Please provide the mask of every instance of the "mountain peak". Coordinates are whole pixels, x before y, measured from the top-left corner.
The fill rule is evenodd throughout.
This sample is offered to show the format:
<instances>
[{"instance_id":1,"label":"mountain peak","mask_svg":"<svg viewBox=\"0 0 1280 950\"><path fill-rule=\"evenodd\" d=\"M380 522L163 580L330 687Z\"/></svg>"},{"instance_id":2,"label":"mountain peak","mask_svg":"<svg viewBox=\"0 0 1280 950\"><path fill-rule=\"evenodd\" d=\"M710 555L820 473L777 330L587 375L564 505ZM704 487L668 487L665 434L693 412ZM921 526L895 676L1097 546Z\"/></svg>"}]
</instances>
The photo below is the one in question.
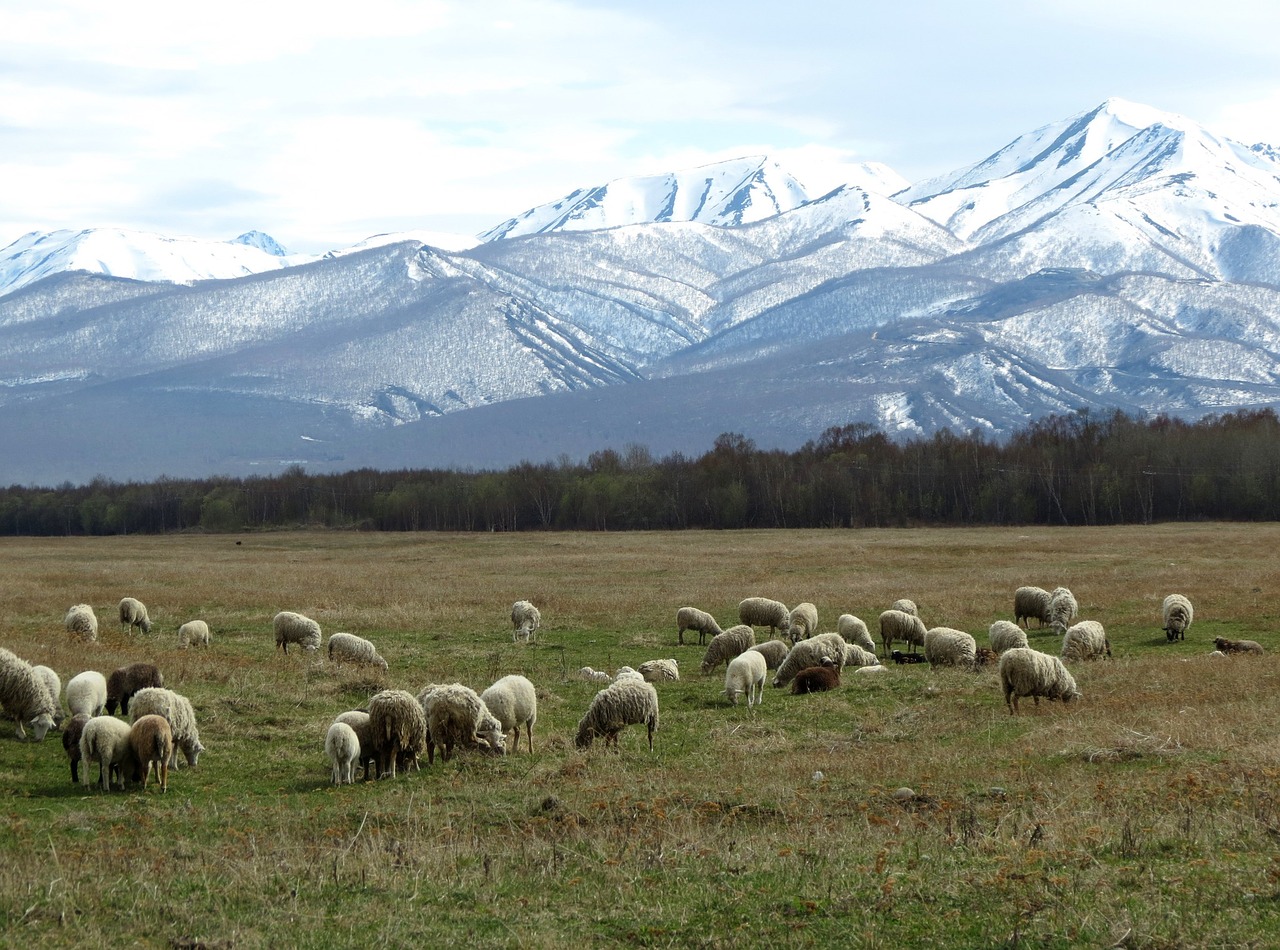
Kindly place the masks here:
<instances>
[{"instance_id":1,"label":"mountain peak","mask_svg":"<svg viewBox=\"0 0 1280 950\"><path fill-rule=\"evenodd\" d=\"M286 257L288 252L271 236L258 230L251 230L237 236L231 243L256 248L276 257Z\"/></svg>"}]
</instances>

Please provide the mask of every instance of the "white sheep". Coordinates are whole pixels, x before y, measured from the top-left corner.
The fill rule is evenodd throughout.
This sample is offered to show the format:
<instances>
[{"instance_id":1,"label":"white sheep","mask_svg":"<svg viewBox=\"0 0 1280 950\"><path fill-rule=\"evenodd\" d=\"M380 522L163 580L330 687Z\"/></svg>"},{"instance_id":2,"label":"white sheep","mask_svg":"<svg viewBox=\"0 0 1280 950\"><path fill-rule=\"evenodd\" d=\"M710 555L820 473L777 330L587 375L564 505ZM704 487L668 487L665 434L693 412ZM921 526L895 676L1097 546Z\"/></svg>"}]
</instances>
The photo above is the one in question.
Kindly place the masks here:
<instances>
[{"instance_id":1,"label":"white sheep","mask_svg":"<svg viewBox=\"0 0 1280 950\"><path fill-rule=\"evenodd\" d=\"M146 606L136 598L130 597L123 597L118 604L118 615L123 632L131 632L133 627L137 627L145 634L149 634L152 626Z\"/></svg>"},{"instance_id":2,"label":"white sheep","mask_svg":"<svg viewBox=\"0 0 1280 950\"><path fill-rule=\"evenodd\" d=\"M843 659L841 665L847 667L867 668L879 666L880 661L873 649L869 650L855 643L845 643L843 649Z\"/></svg>"},{"instance_id":3,"label":"white sheep","mask_svg":"<svg viewBox=\"0 0 1280 950\"><path fill-rule=\"evenodd\" d=\"M532 682L522 675L513 674L502 677L480 694L480 699L500 724L504 734L512 731L515 739L511 751L518 751L520 728L524 725L530 755L533 751L532 730L537 718L537 701L536 690Z\"/></svg>"},{"instance_id":4,"label":"white sheep","mask_svg":"<svg viewBox=\"0 0 1280 950\"><path fill-rule=\"evenodd\" d=\"M898 610L913 616L918 616L918 611L916 603L910 599L903 598L892 602L890 609Z\"/></svg>"},{"instance_id":5,"label":"white sheep","mask_svg":"<svg viewBox=\"0 0 1280 950\"><path fill-rule=\"evenodd\" d=\"M919 617L896 609L890 609L881 613L879 617L880 634L886 659L891 655L892 644L899 639L910 645L913 653L916 646L923 646L927 627Z\"/></svg>"},{"instance_id":6,"label":"white sheep","mask_svg":"<svg viewBox=\"0 0 1280 950\"><path fill-rule=\"evenodd\" d=\"M753 651L761 653L765 657L767 670L776 670L782 664L791 648L790 644L780 639L773 639L761 644L757 644L749 648L748 652Z\"/></svg>"},{"instance_id":7,"label":"white sheep","mask_svg":"<svg viewBox=\"0 0 1280 950\"><path fill-rule=\"evenodd\" d=\"M1011 715L1017 714L1019 697L1032 696L1037 706L1041 696L1051 700L1073 701L1082 695L1069 671L1058 657L1043 653L1027 647L1010 648L1001 656L998 668L1004 697Z\"/></svg>"},{"instance_id":8,"label":"white sheep","mask_svg":"<svg viewBox=\"0 0 1280 950\"><path fill-rule=\"evenodd\" d=\"M1011 648L1028 646L1028 641L1026 633L1017 623L1001 619L994 622L989 629L989 646L995 653L1000 654Z\"/></svg>"},{"instance_id":9,"label":"white sheep","mask_svg":"<svg viewBox=\"0 0 1280 950\"><path fill-rule=\"evenodd\" d=\"M793 646L778 669L772 682L773 687L780 687L790 683L801 670L811 667L826 665L843 666L847 648L851 648L838 633L824 633L806 640L800 641Z\"/></svg>"},{"instance_id":10,"label":"white sheep","mask_svg":"<svg viewBox=\"0 0 1280 950\"><path fill-rule=\"evenodd\" d=\"M875 644L864 621L854 615L845 613L839 616L837 623L837 632L848 642L856 644L869 651L876 652Z\"/></svg>"},{"instance_id":11,"label":"white sheep","mask_svg":"<svg viewBox=\"0 0 1280 950\"><path fill-rule=\"evenodd\" d=\"M26 739L26 727L30 727L34 741L42 741L47 733L55 724L55 716L58 710L56 697L50 695L47 685L33 670L32 666L5 648L0 648L0 704L8 716L16 720L16 734L19 739Z\"/></svg>"},{"instance_id":12,"label":"white sheep","mask_svg":"<svg viewBox=\"0 0 1280 950\"><path fill-rule=\"evenodd\" d=\"M146 687L163 687L163 675L154 664L140 662L118 668L111 673L107 680L107 693L105 707L106 713L114 715L118 706L123 716L128 714L130 701L133 695Z\"/></svg>"},{"instance_id":13,"label":"white sheep","mask_svg":"<svg viewBox=\"0 0 1280 950\"><path fill-rule=\"evenodd\" d=\"M755 633L750 625L740 624L713 637L708 646L701 664L701 673L706 676L721 663L729 660L747 650L755 644Z\"/></svg>"},{"instance_id":14,"label":"white sheep","mask_svg":"<svg viewBox=\"0 0 1280 950\"><path fill-rule=\"evenodd\" d=\"M1023 586L1016 589L1014 599L1015 622L1029 627L1029 619L1036 618L1040 627L1049 621L1048 609L1051 597L1049 592L1041 588L1033 586Z\"/></svg>"},{"instance_id":15,"label":"white sheep","mask_svg":"<svg viewBox=\"0 0 1280 950\"><path fill-rule=\"evenodd\" d=\"M608 683L612 682L613 678L608 672L595 670L589 666L584 666L578 670L576 675L578 679L589 682L600 683Z\"/></svg>"},{"instance_id":16,"label":"white sheep","mask_svg":"<svg viewBox=\"0 0 1280 950\"><path fill-rule=\"evenodd\" d=\"M935 627L926 631L924 642L924 654L931 667L946 666L953 666L969 669L974 669L977 649L975 639L966 632L946 627Z\"/></svg>"},{"instance_id":17,"label":"white sheep","mask_svg":"<svg viewBox=\"0 0 1280 950\"><path fill-rule=\"evenodd\" d=\"M70 607L64 619L64 624L68 632L85 642L92 642L98 639L98 621L92 607L87 604L77 604Z\"/></svg>"},{"instance_id":18,"label":"white sheep","mask_svg":"<svg viewBox=\"0 0 1280 950\"><path fill-rule=\"evenodd\" d=\"M1110 644L1102 624L1096 621L1087 620L1078 622L1065 631L1061 656L1065 660L1073 661L1098 659L1104 656L1111 656Z\"/></svg>"},{"instance_id":19,"label":"white sheep","mask_svg":"<svg viewBox=\"0 0 1280 950\"><path fill-rule=\"evenodd\" d=\"M736 706L739 695L746 693L748 708L761 703L763 698L764 686L768 668L764 655L753 648L731 659L726 670L724 694Z\"/></svg>"},{"instance_id":20,"label":"white sheep","mask_svg":"<svg viewBox=\"0 0 1280 950\"><path fill-rule=\"evenodd\" d=\"M653 752L653 735L659 726L659 705L657 692L652 684L636 680L627 680L614 683L598 692L578 724L575 743L578 748L589 748L596 737L603 737L606 746L617 747L619 732L628 725L644 723L647 727L649 748Z\"/></svg>"},{"instance_id":21,"label":"white sheep","mask_svg":"<svg viewBox=\"0 0 1280 950\"><path fill-rule=\"evenodd\" d=\"M814 636L818 631L818 613L815 605L808 602L802 602L789 612L790 624L790 636L793 642Z\"/></svg>"},{"instance_id":22,"label":"white sheep","mask_svg":"<svg viewBox=\"0 0 1280 950\"><path fill-rule=\"evenodd\" d=\"M313 652L321 647L322 633L320 625L315 621L301 614L291 611L280 611L272 618L276 645L287 655L289 643L297 644L308 652Z\"/></svg>"},{"instance_id":23,"label":"white sheep","mask_svg":"<svg viewBox=\"0 0 1280 950\"><path fill-rule=\"evenodd\" d=\"M1194 615L1193 607L1188 598L1181 594L1174 593L1167 596L1162 603L1162 617L1163 629L1169 642L1179 639L1185 640L1185 634L1191 625Z\"/></svg>"},{"instance_id":24,"label":"white sheep","mask_svg":"<svg viewBox=\"0 0 1280 950\"><path fill-rule=\"evenodd\" d=\"M61 717L61 707L62 687L60 679L56 671L47 666L37 665L32 667L32 671L48 690L53 701L54 709L55 729Z\"/></svg>"},{"instance_id":25,"label":"white sheep","mask_svg":"<svg viewBox=\"0 0 1280 950\"><path fill-rule=\"evenodd\" d=\"M388 663L380 655L372 642L351 633L335 632L328 638L327 647L328 657L332 661L353 663L359 665L373 665L384 671L388 671Z\"/></svg>"},{"instance_id":26,"label":"white sheep","mask_svg":"<svg viewBox=\"0 0 1280 950\"><path fill-rule=\"evenodd\" d=\"M84 714L91 717L101 715L105 709L107 694L107 678L95 670L86 670L69 679L65 689L65 699L69 715Z\"/></svg>"},{"instance_id":27,"label":"white sheep","mask_svg":"<svg viewBox=\"0 0 1280 950\"><path fill-rule=\"evenodd\" d=\"M523 639L527 642L533 641L541 623L541 618L539 609L527 600L521 600L514 603L511 610L511 620L513 628L513 642Z\"/></svg>"},{"instance_id":28,"label":"white sheep","mask_svg":"<svg viewBox=\"0 0 1280 950\"><path fill-rule=\"evenodd\" d=\"M699 645L704 645L709 637L713 637L724 631L712 615L698 608L687 606L677 609L678 643L683 646L683 633L687 630L697 630Z\"/></svg>"},{"instance_id":29,"label":"white sheep","mask_svg":"<svg viewBox=\"0 0 1280 950\"><path fill-rule=\"evenodd\" d=\"M644 681L644 676L637 670L629 666L625 665L618 668L615 673L612 681L617 681L625 679L632 679Z\"/></svg>"},{"instance_id":30,"label":"white sheep","mask_svg":"<svg viewBox=\"0 0 1280 950\"><path fill-rule=\"evenodd\" d=\"M179 649L185 649L191 646L208 646L210 642L210 628L205 620L192 620L181 625L177 632L177 645Z\"/></svg>"},{"instance_id":31,"label":"white sheep","mask_svg":"<svg viewBox=\"0 0 1280 950\"><path fill-rule=\"evenodd\" d=\"M1076 617L1078 612L1078 607L1076 599L1070 590L1064 587L1057 587L1050 594L1050 600L1047 612L1049 624L1055 628L1060 635L1064 634L1067 628Z\"/></svg>"},{"instance_id":32,"label":"white sheep","mask_svg":"<svg viewBox=\"0 0 1280 950\"><path fill-rule=\"evenodd\" d=\"M334 721L327 731L325 742L325 752L331 764L332 783L336 785L353 784L355 767L361 755L361 746L355 730L346 722Z\"/></svg>"},{"instance_id":33,"label":"white sheep","mask_svg":"<svg viewBox=\"0 0 1280 950\"><path fill-rule=\"evenodd\" d=\"M435 748L440 747L442 761L449 761L456 746L478 748L481 740L496 754L506 754L505 735L502 725L475 691L459 683L429 686L421 692L418 698L426 719L426 742L429 764L434 762Z\"/></svg>"},{"instance_id":34,"label":"white sheep","mask_svg":"<svg viewBox=\"0 0 1280 950\"><path fill-rule=\"evenodd\" d=\"M181 750L188 766L196 767L200 754L206 749L201 742L193 705L187 697L162 687L146 687L135 693L129 703L129 712L134 722L145 715L153 714L162 716L170 725L174 744L170 764L176 769L182 766L177 754Z\"/></svg>"},{"instance_id":35,"label":"white sheep","mask_svg":"<svg viewBox=\"0 0 1280 950\"><path fill-rule=\"evenodd\" d=\"M422 706L413 695L403 690L389 689L378 692L370 699L368 705L373 752L377 760L377 777L396 777L398 768L402 760L407 764L417 764L418 754L427 741L427 723Z\"/></svg>"},{"instance_id":36,"label":"white sheep","mask_svg":"<svg viewBox=\"0 0 1280 950\"><path fill-rule=\"evenodd\" d=\"M165 718L156 714L149 714L134 720L130 732L130 743L138 771L141 776L144 793L153 767L162 792L166 792L169 764L174 754L174 742L170 726Z\"/></svg>"},{"instance_id":37,"label":"white sheep","mask_svg":"<svg viewBox=\"0 0 1280 950\"><path fill-rule=\"evenodd\" d=\"M649 682L672 681L679 681L678 661L674 658L648 660L640 664L638 671L643 679Z\"/></svg>"},{"instance_id":38,"label":"white sheep","mask_svg":"<svg viewBox=\"0 0 1280 950\"><path fill-rule=\"evenodd\" d=\"M791 619L789 609L781 602L761 597L749 597L739 602L739 614L740 624L751 626L766 626L770 628L770 637L778 633L785 637L789 635Z\"/></svg>"},{"instance_id":39,"label":"white sheep","mask_svg":"<svg viewBox=\"0 0 1280 950\"><path fill-rule=\"evenodd\" d=\"M373 751L372 733L369 714L363 710L351 710L339 714L334 721L346 724L354 731L359 749L358 761L359 767L363 769L366 782L376 774L376 756Z\"/></svg>"},{"instance_id":40,"label":"white sheep","mask_svg":"<svg viewBox=\"0 0 1280 950\"><path fill-rule=\"evenodd\" d=\"M80 783L86 786L90 784L90 765L95 762L100 764L99 783L103 791L109 791L113 775L118 778L119 786L123 791L126 777L132 778L136 771L136 762L130 741L132 725L109 715L92 717L84 726L80 740Z\"/></svg>"}]
</instances>

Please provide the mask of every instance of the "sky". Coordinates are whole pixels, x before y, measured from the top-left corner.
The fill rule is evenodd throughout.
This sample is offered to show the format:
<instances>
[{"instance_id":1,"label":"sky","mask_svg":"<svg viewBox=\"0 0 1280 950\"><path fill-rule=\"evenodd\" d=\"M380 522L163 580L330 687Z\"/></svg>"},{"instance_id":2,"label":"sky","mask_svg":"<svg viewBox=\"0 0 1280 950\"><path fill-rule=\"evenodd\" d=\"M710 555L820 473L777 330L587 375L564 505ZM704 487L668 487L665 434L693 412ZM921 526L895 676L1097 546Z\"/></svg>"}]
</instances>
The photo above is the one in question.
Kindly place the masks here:
<instances>
[{"instance_id":1,"label":"sky","mask_svg":"<svg viewBox=\"0 0 1280 950\"><path fill-rule=\"evenodd\" d=\"M893 3L627 0L306 0L118 0L45 0L0 4L0 248L30 231L114 227L224 240L258 228L299 254L348 246L374 234L417 229L474 234L575 189L760 153L776 158L816 194L839 182L841 164L879 161L914 182L980 161L1017 136L1119 97L1180 114L1237 141L1280 143L1280 5L1247 0L897 0Z\"/></svg>"}]
</instances>

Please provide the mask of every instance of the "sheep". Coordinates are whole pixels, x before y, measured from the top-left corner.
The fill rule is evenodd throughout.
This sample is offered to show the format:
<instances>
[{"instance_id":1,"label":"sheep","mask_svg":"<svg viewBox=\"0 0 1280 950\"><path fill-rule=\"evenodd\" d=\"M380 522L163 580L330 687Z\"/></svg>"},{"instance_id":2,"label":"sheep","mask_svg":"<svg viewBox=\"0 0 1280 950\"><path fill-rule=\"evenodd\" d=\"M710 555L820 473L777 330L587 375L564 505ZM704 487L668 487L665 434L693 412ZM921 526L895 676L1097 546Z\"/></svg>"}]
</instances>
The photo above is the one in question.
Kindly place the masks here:
<instances>
[{"instance_id":1,"label":"sheep","mask_svg":"<svg viewBox=\"0 0 1280 950\"><path fill-rule=\"evenodd\" d=\"M772 683L775 688L784 686L791 682L800 671L809 667L822 665L824 659L838 665L843 665L847 648L853 648L852 644L847 644L838 633L825 633L809 639L801 641L794 645L778 669Z\"/></svg>"},{"instance_id":2,"label":"sheep","mask_svg":"<svg viewBox=\"0 0 1280 950\"><path fill-rule=\"evenodd\" d=\"M723 632L718 623L712 615L698 608L686 606L677 610L678 641L679 645L683 645L683 633L687 630L697 630L699 645L704 645L709 637L713 637Z\"/></svg>"},{"instance_id":3,"label":"sheep","mask_svg":"<svg viewBox=\"0 0 1280 950\"><path fill-rule=\"evenodd\" d=\"M427 742L427 723L422 706L413 695L403 690L389 689L378 692L370 699L368 705L373 752L376 756L378 777L396 777L398 764L403 756L407 762L416 765L418 753Z\"/></svg>"},{"instance_id":4,"label":"sheep","mask_svg":"<svg viewBox=\"0 0 1280 950\"><path fill-rule=\"evenodd\" d=\"M290 611L280 611L273 618L273 627L276 645L287 655L289 643L295 643L308 652L313 652L320 648L322 636L321 628L317 622L301 614Z\"/></svg>"},{"instance_id":5,"label":"sheep","mask_svg":"<svg viewBox=\"0 0 1280 950\"><path fill-rule=\"evenodd\" d=\"M105 708L108 715L114 715L118 705L121 715L127 715L130 700L135 693L146 687L163 687L163 676L153 664L139 662L117 669L108 676Z\"/></svg>"},{"instance_id":6,"label":"sheep","mask_svg":"<svg viewBox=\"0 0 1280 950\"><path fill-rule=\"evenodd\" d=\"M647 726L649 749L653 752L653 735L659 726L659 704L656 690L651 683L631 680L614 683L597 693L578 724L575 740L576 748L589 748L596 737L603 737L606 747L610 745L617 747L619 734L626 725L643 723Z\"/></svg>"},{"instance_id":7,"label":"sheep","mask_svg":"<svg viewBox=\"0 0 1280 950\"><path fill-rule=\"evenodd\" d=\"M350 633L337 632L330 635L327 645L328 658L332 661L350 662L359 665L373 665L384 671L388 671L388 665L385 659L380 656L373 642Z\"/></svg>"},{"instance_id":8,"label":"sheep","mask_svg":"<svg viewBox=\"0 0 1280 950\"><path fill-rule=\"evenodd\" d=\"M167 792L167 783L169 764L174 754L174 743L171 728L165 718L156 714L148 714L135 720L130 731L130 742L143 785L144 793L153 767L162 792Z\"/></svg>"},{"instance_id":9,"label":"sheep","mask_svg":"<svg viewBox=\"0 0 1280 950\"><path fill-rule=\"evenodd\" d=\"M873 653L877 651L873 640L865 623L859 618L851 614L841 614L837 622L837 632L847 641L855 644Z\"/></svg>"},{"instance_id":10,"label":"sheep","mask_svg":"<svg viewBox=\"0 0 1280 950\"><path fill-rule=\"evenodd\" d=\"M880 634L886 656L891 655L893 642L901 640L909 644L912 652L916 646L923 646L926 632L926 627L920 618L900 610L890 609L881 613L879 617Z\"/></svg>"},{"instance_id":11,"label":"sheep","mask_svg":"<svg viewBox=\"0 0 1280 950\"><path fill-rule=\"evenodd\" d=\"M376 773L376 756L373 751L373 744L370 715L364 710L351 710L339 714L334 721L346 724L354 731L359 748L358 765L364 772L364 776L366 781L374 777Z\"/></svg>"},{"instance_id":12,"label":"sheep","mask_svg":"<svg viewBox=\"0 0 1280 950\"><path fill-rule=\"evenodd\" d=\"M940 666L955 666L967 669L973 669L975 665L976 649L975 639L966 632L946 627L937 627L927 630L924 641L924 654L931 668L935 669Z\"/></svg>"},{"instance_id":13,"label":"sheep","mask_svg":"<svg viewBox=\"0 0 1280 950\"><path fill-rule=\"evenodd\" d=\"M152 626L146 606L140 601L132 597L123 597L118 604L118 615L123 632L131 632L133 627L137 627L145 634L149 634Z\"/></svg>"},{"instance_id":14,"label":"sheep","mask_svg":"<svg viewBox=\"0 0 1280 950\"><path fill-rule=\"evenodd\" d=\"M1239 640L1217 637L1214 641L1216 649L1225 655L1241 653L1246 654L1262 654L1264 651L1261 645L1255 641L1249 640Z\"/></svg>"},{"instance_id":15,"label":"sheep","mask_svg":"<svg viewBox=\"0 0 1280 950\"><path fill-rule=\"evenodd\" d=\"M129 703L131 716L134 722L145 715L154 714L162 716L170 725L174 744L171 760L172 767L178 769L181 764L176 753L181 750L188 766L195 767L201 754L205 749L200 740L194 709L188 698L171 690L160 687L147 687L135 693Z\"/></svg>"},{"instance_id":16,"label":"sheep","mask_svg":"<svg viewBox=\"0 0 1280 950\"><path fill-rule=\"evenodd\" d=\"M894 663L900 665L921 663L925 662L925 658L919 654L903 653L897 650L892 650L890 656Z\"/></svg>"},{"instance_id":17,"label":"sheep","mask_svg":"<svg viewBox=\"0 0 1280 950\"><path fill-rule=\"evenodd\" d=\"M1092 660L1104 656L1111 657L1111 649L1102 624L1096 621L1085 620L1077 623L1067 629L1064 636L1061 656L1065 660Z\"/></svg>"},{"instance_id":18,"label":"sheep","mask_svg":"<svg viewBox=\"0 0 1280 950\"><path fill-rule=\"evenodd\" d=\"M724 694L736 706L739 694L746 694L748 708L761 703L763 698L764 684L769 667L764 652L754 647L729 660L726 670ZM779 643L783 641L769 641Z\"/></svg>"},{"instance_id":19,"label":"sheep","mask_svg":"<svg viewBox=\"0 0 1280 950\"><path fill-rule=\"evenodd\" d=\"M774 639L764 643L751 646L747 652L753 651L761 653L765 658L768 670L776 670L785 659L791 645L780 639Z\"/></svg>"},{"instance_id":20,"label":"sheep","mask_svg":"<svg viewBox=\"0 0 1280 950\"><path fill-rule=\"evenodd\" d=\"M480 694L480 699L500 724L504 734L514 732L514 744L511 751L518 751L520 728L524 725L530 754L533 754L532 730L537 718L537 699L535 686L525 676L512 674L502 677Z\"/></svg>"},{"instance_id":21,"label":"sheep","mask_svg":"<svg viewBox=\"0 0 1280 950\"><path fill-rule=\"evenodd\" d=\"M823 665L804 669L798 672L791 685L791 694L796 695L832 690L838 688L840 684L839 667Z\"/></svg>"},{"instance_id":22,"label":"sheep","mask_svg":"<svg viewBox=\"0 0 1280 950\"><path fill-rule=\"evenodd\" d=\"M678 661L672 657L667 659L657 659L644 662L639 666L638 671L644 680L649 682L670 681L679 681Z\"/></svg>"},{"instance_id":23,"label":"sheep","mask_svg":"<svg viewBox=\"0 0 1280 950\"><path fill-rule=\"evenodd\" d=\"M1041 588L1033 586L1023 586L1016 589L1014 599L1015 622L1029 629L1029 620L1033 618L1038 620L1038 626L1042 627L1049 620L1048 609L1051 596L1049 592Z\"/></svg>"},{"instance_id":24,"label":"sheep","mask_svg":"<svg viewBox=\"0 0 1280 950\"><path fill-rule=\"evenodd\" d=\"M78 768L80 761L80 740L84 726L91 717L84 713L76 713L68 722L62 735L62 744L70 760L71 782L79 784Z\"/></svg>"},{"instance_id":25,"label":"sheep","mask_svg":"<svg viewBox=\"0 0 1280 950\"><path fill-rule=\"evenodd\" d=\"M26 727L31 727L33 741L42 741L49 730L55 726L55 716L58 710L57 697L50 694L47 685L34 671L31 665L6 649L0 647L0 703L6 714L16 720L16 736L20 739L26 739Z\"/></svg>"},{"instance_id":26,"label":"sheep","mask_svg":"<svg viewBox=\"0 0 1280 950\"><path fill-rule=\"evenodd\" d=\"M119 787L123 790L126 777L133 777L136 772L136 761L130 740L131 734L131 725L110 715L90 718L85 724L81 733L80 743L81 785L90 785L89 766L96 761L100 765L99 784L103 791L110 791L112 776L118 777Z\"/></svg>"},{"instance_id":27,"label":"sheep","mask_svg":"<svg viewBox=\"0 0 1280 950\"><path fill-rule=\"evenodd\" d=\"M616 671L612 681L617 681L629 678L644 681L644 676L637 670L629 666L624 665Z\"/></svg>"},{"instance_id":28,"label":"sheep","mask_svg":"<svg viewBox=\"0 0 1280 950\"><path fill-rule=\"evenodd\" d=\"M331 764L331 776L333 785L353 784L355 766L361 755L361 746L354 729L346 722L334 721L327 731L325 742L325 752Z\"/></svg>"},{"instance_id":29,"label":"sheep","mask_svg":"<svg viewBox=\"0 0 1280 950\"><path fill-rule=\"evenodd\" d=\"M62 687L60 679L57 673L49 667L41 665L32 666L32 671L48 690L53 701L54 708L55 728L56 730L58 721L61 717L61 705Z\"/></svg>"},{"instance_id":30,"label":"sheep","mask_svg":"<svg viewBox=\"0 0 1280 950\"><path fill-rule=\"evenodd\" d=\"M791 620L789 609L781 602L761 597L749 597L739 602L739 618L741 624L752 626L769 626L771 638L777 632L784 636L789 636Z\"/></svg>"},{"instance_id":31,"label":"sheep","mask_svg":"<svg viewBox=\"0 0 1280 950\"><path fill-rule=\"evenodd\" d=\"M998 664L1000 654L993 650L987 647L978 647L976 651L974 662L974 667L983 667Z\"/></svg>"},{"instance_id":32,"label":"sheep","mask_svg":"<svg viewBox=\"0 0 1280 950\"><path fill-rule=\"evenodd\" d=\"M1004 620L997 620L989 627L989 642L991 649L1000 654L1011 648L1028 646L1028 641L1026 633L1017 623Z\"/></svg>"},{"instance_id":33,"label":"sheep","mask_svg":"<svg viewBox=\"0 0 1280 950\"><path fill-rule=\"evenodd\" d=\"M1191 625L1194 614L1192 605L1188 598L1181 594L1174 593L1167 596L1162 603L1162 615L1163 629L1169 642L1179 639L1185 640L1185 633Z\"/></svg>"},{"instance_id":34,"label":"sheep","mask_svg":"<svg viewBox=\"0 0 1280 950\"><path fill-rule=\"evenodd\" d=\"M181 625L177 632L177 647L182 650L192 646L210 646L210 630L206 621L200 620L192 620Z\"/></svg>"},{"instance_id":35,"label":"sheep","mask_svg":"<svg viewBox=\"0 0 1280 950\"><path fill-rule=\"evenodd\" d=\"M1027 647L1019 647L1008 650L1001 656L998 668L1004 697L1011 715L1018 713L1018 701L1020 697L1032 696L1037 706L1041 696L1054 700L1069 702L1082 696L1073 677L1059 658Z\"/></svg>"},{"instance_id":36,"label":"sheep","mask_svg":"<svg viewBox=\"0 0 1280 950\"><path fill-rule=\"evenodd\" d=\"M729 660L755 645L755 632L750 626L743 624L733 627L713 637L709 644L701 664L701 673L706 676L721 663Z\"/></svg>"},{"instance_id":37,"label":"sheep","mask_svg":"<svg viewBox=\"0 0 1280 950\"><path fill-rule=\"evenodd\" d=\"M540 610L527 600L519 600L512 605L511 618L513 629L513 642L523 639L527 642L533 641L541 622Z\"/></svg>"},{"instance_id":38,"label":"sheep","mask_svg":"<svg viewBox=\"0 0 1280 950\"><path fill-rule=\"evenodd\" d=\"M71 678L66 685L65 698L68 711L72 716L83 713L91 717L101 715L105 709L107 697L107 680L101 673L93 670L86 670Z\"/></svg>"},{"instance_id":39,"label":"sheep","mask_svg":"<svg viewBox=\"0 0 1280 950\"><path fill-rule=\"evenodd\" d=\"M913 616L918 616L918 611L917 606L913 600L903 598L895 601L891 604L890 609L898 610Z\"/></svg>"},{"instance_id":40,"label":"sheep","mask_svg":"<svg viewBox=\"0 0 1280 950\"><path fill-rule=\"evenodd\" d=\"M584 666L578 670L576 674L577 678L588 682L603 683L608 683L612 682L612 676L605 671L598 671L588 666Z\"/></svg>"},{"instance_id":41,"label":"sheep","mask_svg":"<svg viewBox=\"0 0 1280 950\"><path fill-rule=\"evenodd\" d=\"M869 650L855 643L844 643L843 650L842 666L864 668L879 666L880 662L874 650Z\"/></svg>"},{"instance_id":42,"label":"sheep","mask_svg":"<svg viewBox=\"0 0 1280 950\"><path fill-rule=\"evenodd\" d=\"M1064 634L1067 628L1077 615L1078 611L1077 601L1071 591L1064 587L1059 587L1050 593L1050 600L1047 612L1049 622L1060 635Z\"/></svg>"},{"instance_id":43,"label":"sheep","mask_svg":"<svg viewBox=\"0 0 1280 950\"><path fill-rule=\"evenodd\" d=\"M97 618L91 606L87 604L78 604L70 607L64 619L64 625L68 632L73 634L83 642L95 642L98 637L98 623Z\"/></svg>"},{"instance_id":44,"label":"sheep","mask_svg":"<svg viewBox=\"0 0 1280 950\"><path fill-rule=\"evenodd\" d=\"M802 602L789 612L790 624L790 635L793 642L814 636L818 631L818 615L816 606L808 602Z\"/></svg>"},{"instance_id":45,"label":"sheep","mask_svg":"<svg viewBox=\"0 0 1280 950\"><path fill-rule=\"evenodd\" d=\"M426 687L418 697L426 718L425 740L429 764L434 764L435 748L440 747L442 761L449 761L455 746L478 747L482 739L492 752L505 755L505 734L502 725L475 691L459 683Z\"/></svg>"}]
</instances>

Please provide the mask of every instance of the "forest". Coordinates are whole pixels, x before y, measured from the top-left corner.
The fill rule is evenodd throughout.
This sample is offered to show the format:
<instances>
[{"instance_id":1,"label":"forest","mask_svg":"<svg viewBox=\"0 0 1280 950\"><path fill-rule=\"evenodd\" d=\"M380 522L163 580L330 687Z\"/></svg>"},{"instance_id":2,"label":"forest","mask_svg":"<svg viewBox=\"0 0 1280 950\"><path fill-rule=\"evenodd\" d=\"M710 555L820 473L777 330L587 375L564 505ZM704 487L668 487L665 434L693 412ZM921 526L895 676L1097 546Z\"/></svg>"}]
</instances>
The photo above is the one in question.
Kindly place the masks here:
<instances>
[{"instance_id":1,"label":"forest","mask_svg":"<svg viewBox=\"0 0 1280 950\"><path fill-rule=\"evenodd\" d=\"M1083 411L1036 420L999 442L977 430L961 435L945 429L929 437L896 440L862 422L832 428L795 451L765 450L741 434L725 433L697 458L675 452L657 459L644 445L593 452L585 461L525 462L503 471L405 470L314 474L297 465L270 476L175 479L122 483L100 478L84 485L0 487L0 535L106 535L200 530L224 532L312 526L387 531L645 530L978 525L1108 525L1199 520L1267 521L1280 519L1280 419L1271 408L1213 415L1193 422L1161 415L1147 418Z\"/></svg>"}]
</instances>

